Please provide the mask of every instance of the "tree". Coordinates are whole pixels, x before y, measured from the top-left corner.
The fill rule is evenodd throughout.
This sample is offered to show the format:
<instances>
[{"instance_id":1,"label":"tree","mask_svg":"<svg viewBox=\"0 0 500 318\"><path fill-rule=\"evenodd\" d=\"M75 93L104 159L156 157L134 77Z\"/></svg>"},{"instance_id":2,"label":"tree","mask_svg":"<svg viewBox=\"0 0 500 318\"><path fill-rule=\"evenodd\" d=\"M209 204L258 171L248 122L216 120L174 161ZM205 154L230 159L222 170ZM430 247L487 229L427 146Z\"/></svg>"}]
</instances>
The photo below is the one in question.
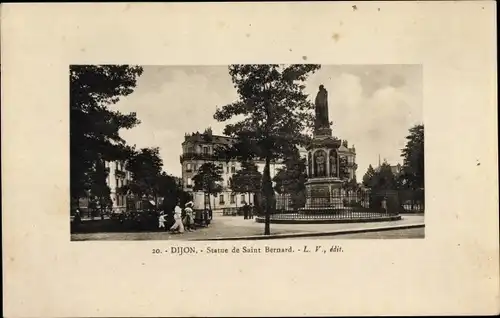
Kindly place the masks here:
<instances>
[{"instance_id":1,"label":"tree","mask_svg":"<svg viewBox=\"0 0 500 318\"><path fill-rule=\"evenodd\" d=\"M91 201L93 202L92 206L95 206L95 203L98 203L101 216L103 218L103 209L110 206L111 202L110 189L106 181L109 173L109 169L105 167L105 162L102 160L96 160L93 170L89 173L89 177L92 181L90 187L90 193ZM91 211L92 214L95 211Z\"/></svg>"},{"instance_id":2,"label":"tree","mask_svg":"<svg viewBox=\"0 0 500 318\"><path fill-rule=\"evenodd\" d=\"M209 210L211 207L210 196L215 196L222 191L222 186L218 183L223 181L222 174L222 169L218 166L210 162L208 162L201 165L197 173L193 178L194 185L193 190L196 191L203 191L205 195L208 195L209 199Z\"/></svg>"},{"instance_id":3,"label":"tree","mask_svg":"<svg viewBox=\"0 0 500 318\"><path fill-rule=\"evenodd\" d=\"M275 189L277 193L284 193L289 194L292 202L293 208L298 208L304 206L305 202L305 189L306 191L305 183L307 180L306 162L304 158L301 158L297 151L295 154L284 160L285 167L278 170L278 172L273 180L275 183Z\"/></svg>"},{"instance_id":4,"label":"tree","mask_svg":"<svg viewBox=\"0 0 500 318\"><path fill-rule=\"evenodd\" d=\"M312 128L314 106L304 91L304 82L310 74L319 69L320 65L293 65L285 66L269 65L229 65L229 72L239 97L237 101L217 109L214 118L221 122L226 121L234 117L242 118L238 123L226 125L224 134L236 138L237 142L227 149L226 153L228 157L239 157L245 160L257 157L265 160L265 164L262 182L262 192L265 205L265 235L270 235L270 216L274 194L270 172L270 164L273 160L286 158L290 154L297 150L297 145L303 144L305 140L305 133Z\"/></svg>"},{"instance_id":5,"label":"tree","mask_svg":"<svg viewBox=\"0 0 500 318\"><path fill-rule=\"evenodd\" d=\"M364 174L362 184L366 187L371 187L372 185L372 181L374 177L375 173L375 171L371 164L370 164L368 168L366 173Z\"/></svg>"},{"instance_id":6,"label":"tree","mask_svg":"<svg viewBox=\"0 0 500 318\"><path fill-rule=\"evenodd\" d=\"M129 129L140 123L134 113L128 114L123 114L117 111L110 110L108 106L117 102L122 96L126 96L132 93L138 77L142 74L143 69L137 66L115 65L70 65L70 72L70 192L73 201L86 196L94 183L100 183L97 179L93 178L93 172L105 161L125 160L130 154L130 148L126 146L125 142L119 135L119 129ZM97 178L102 180L102 174Z\"/></svg>"},{"instance_id":7,"label":"tree","mask_svg":"<svg viewBox=\"0 0 500 318\"><path fill-rule=\"evenodd\" d=\"M407 141L406 147L402 149L403 167L402 179L407 187L411 189L424 189L424 175L425 177L424 168L424 125L416 125L409 129L409 135L406 137Z\"/></svg>"},{"instance_id":8,"label":"tree","mask_svg":"<svg viewBox=\"0 0 500 318\"><path fill-rule=\"evenodd\" d=\"M248 160L241 163L241 169L236 172L231 179L231 191L238 193L247 193L249 197L249 203L250 201L250 193L255 193L261 190L262 174L258 171L258 167L253 161Z\"/></svg>"},{"instance_id":9,"label":"tree","mask_svg":"<svg viewBox=\"0 0 500 318\"><path fill-rule=\"evenodd\" d=\"M342 186L347 193L348 197L353 191L357 191L359 189L359 185L356 179L356 175L355 174L353 178L346 181L342 184Z\"/></svg>"},{"instance_id":10,"label":"tree","mask_svg":"<svg viewBox=\"0 0 500 318\"><path fill-rule=\"evenodd\" d=\"M399 178L400 192L404 201L411 201L411 210L416 202L425 203L425 194L424 189L425 185L424 160L424 125L416 125L409 129L409 134L406 138L408 142L402 150L403 163L402 172Z\"/></svg>"},{"instance_id":11,"label":"tree","mask_svg":"<svg viewBox=\"0 0 500 318\"><path fill-rule=\"evenodd\" d=\"M162 172L158 178L157 189L159 196L163 197L162 208L163 211L168 214L172 213L176 204L182 196L181 193L182 189L175 177L171 176L164 172Z\"/></svg>"},{"instance_id":12,"label":"tree","mask_svg":"<svg viewBox=\"0 0 500 318\"><path fill-rule=\"evenodd\" d=\"M397 184L396 179L393 173L390 165L385 161L380 167L380 168L374 175L371 182L371 187L375 192L383 190L394 190L397 188L396 185Z\"/></svg>"},{"instance_id":13,"label":"tree","mask_svg":"<svg viewBox=\"0 0 500 318\"><path fill-rule=\"evenodd\" d=\"M162 160L159 155L159 148L155 148L144 148L135 153L127 162L126 169L131 172L131 179L125 189L125 191L129 191L134 194L140 197L145 196L153 196L157 205L158 202L158 195L168 185L164 182L170 182L165 180L166 176L162 176L161 172L163 164Z\"/></svg>"}]
</instances>

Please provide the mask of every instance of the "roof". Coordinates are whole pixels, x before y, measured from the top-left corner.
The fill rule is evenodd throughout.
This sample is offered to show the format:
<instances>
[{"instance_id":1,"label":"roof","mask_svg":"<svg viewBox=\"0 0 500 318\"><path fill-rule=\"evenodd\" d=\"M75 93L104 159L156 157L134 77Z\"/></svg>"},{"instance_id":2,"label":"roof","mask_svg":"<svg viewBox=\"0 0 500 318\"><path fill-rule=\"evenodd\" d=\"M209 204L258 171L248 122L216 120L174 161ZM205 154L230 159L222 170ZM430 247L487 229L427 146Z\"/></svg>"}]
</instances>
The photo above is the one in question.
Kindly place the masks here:
<instances>
[{"instance_id":1,"label":"roof","mask_svg":"<svg viewBox=\"0 0 500 318\"><path fill-rule=\"evenodd\" d=\"M401 172L402 168L402 167L399 163L396 165L390 165L391 171L394 175L399 174ZM379 172L381 168L381 166L380 166L375 169L376 172Z\"/></svg>"},{"instance_id":2,"label":"roof","mask_svg":"<svg viewBox=\"0 0 500 318\"><path fill-rule=\"evenodd\" d=\"M341 144L338 149L338 151L343 152L349 152L349 149L342 144Z\"/></svg>"},{"instance_id":3,"label":"roof","mask_svg":"<svg viewBox=\"0 0 500 318\"><path fill-rule=\"evenodd\" d=\"M235 139L230 137L219 135L209 135L202 133L197 133L199 132L189 135L185 135L185 139L183 143L189 142L196 143L202 143L219 144L228 145L236 141L235 140Z\"/></svg>"}]
</instances>

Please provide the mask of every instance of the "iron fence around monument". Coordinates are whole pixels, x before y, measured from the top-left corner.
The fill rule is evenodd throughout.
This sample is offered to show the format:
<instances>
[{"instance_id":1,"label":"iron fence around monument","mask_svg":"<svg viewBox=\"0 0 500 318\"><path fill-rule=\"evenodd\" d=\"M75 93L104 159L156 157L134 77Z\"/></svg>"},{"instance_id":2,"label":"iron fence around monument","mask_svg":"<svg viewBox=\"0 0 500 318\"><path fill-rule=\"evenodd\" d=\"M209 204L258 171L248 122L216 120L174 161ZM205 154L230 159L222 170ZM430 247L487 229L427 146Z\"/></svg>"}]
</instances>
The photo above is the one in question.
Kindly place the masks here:
<instances>
[{"instance_id":1,"label":"iron fence around monument","mask_svg":"<svg viewBox=\"0 0 500 318\"><path fill-rule=\"evenodd\" d=\"M270 217L275 220L292 220L309 219L342 220L371 219L395 216L402 212L403 208L396 194L387 193L379 194L358 191L358 192L353 191L334 195L309 197L304 195L285 194L277 196L275 204Z\"/></svg>"}]
</instances>

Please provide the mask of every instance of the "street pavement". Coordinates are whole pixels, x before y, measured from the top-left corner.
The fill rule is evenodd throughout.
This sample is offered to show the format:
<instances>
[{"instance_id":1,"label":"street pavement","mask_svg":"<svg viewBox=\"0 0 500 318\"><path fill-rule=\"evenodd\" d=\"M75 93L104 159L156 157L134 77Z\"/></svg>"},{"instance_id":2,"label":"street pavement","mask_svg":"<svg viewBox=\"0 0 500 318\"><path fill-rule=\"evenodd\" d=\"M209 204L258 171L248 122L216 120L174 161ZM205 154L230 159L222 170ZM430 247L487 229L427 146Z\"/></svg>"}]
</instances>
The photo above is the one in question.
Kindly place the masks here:
<instances>
[{"instance_id":1,"label":"street pavement","mask_svg":"<svg viewBox=\"0 0 500 318\"><path fill-rule=\"evenodd\" d=\"M425 228L420 227L418 228L414 228L391 230L380 231L372 232L362 232L358 233L342 234L322 236L302 237L286 238L289 239L338 239L342 240L347 239L420 239L425 238Z\"/></svg>"},{"instance_id":2,"label":"street pavement","mask_svg":"<svg viewBox=\"0 0 500 318\"><path fill-rule=\"evenodd\" d=\"M239 216L215 216L208 228L200 228L193 232L186 232L182 234L174 234L167 232L142 232L120 233L85 233L71 234L71 241L106 240L116 241L123 240L198 240L234 237L261 236L264 232L264 223L255 223L255 219L250 219L246 220ZM401 220L385 222L353 223L327 224L270 224L271 235L278 234L312 233L329 232L345 230L359 230L393 226L406 226L424 223L424 215L404 215ZM336 238L351 238L353 235L357 237L361 235L358 233L342 237L335 235ZM368 235L372 238L386 238L373 235ZM410 231L408 235L414 235L414 231ZM323 236L315 238L329 238ZM403 229L401 233L407 233Z\"/></svg>"}]
</instances>

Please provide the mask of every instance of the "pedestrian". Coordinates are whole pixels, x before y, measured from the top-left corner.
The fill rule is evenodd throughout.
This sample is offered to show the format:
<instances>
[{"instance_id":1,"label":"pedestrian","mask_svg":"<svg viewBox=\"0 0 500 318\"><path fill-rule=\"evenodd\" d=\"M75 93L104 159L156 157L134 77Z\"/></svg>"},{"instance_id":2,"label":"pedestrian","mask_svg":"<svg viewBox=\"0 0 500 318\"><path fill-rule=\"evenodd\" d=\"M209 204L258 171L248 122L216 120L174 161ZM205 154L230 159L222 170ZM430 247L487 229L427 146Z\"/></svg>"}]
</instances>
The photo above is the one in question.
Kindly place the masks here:
<instances>
[{"instance_id":1,"label":"pedestrian","mask_svg":"<svg viewBox=\"0 0 500 318\"><path fill-rule=\"evenodd\" d=\"M384 196L382 201L381 204L382 210L385 215L388 211L387 210L387 197Z\"/></svg>"},{"instance_id":2,"label":"pedestrian","mask_svg":"<svg viewBox=\"0 0 500 318\"><path fill-rule=\"evenodd\" d=\"M159 219L159 225L158 225L160 230L165 230L165 220L166 222L165 216L163 212L160 212Z\"/></svg>"},{"instance_id":3,"label":"pedestrian","mask_svg":"<svg viewBox=\"0 0 500 318\"><path fill-rule=\"evenodd\" d=\"M203 223L205 227L208 226L209 222L209 219L208 210L209 209L205 208L202 213L202 215Z\"/></svg>"},{"instance_id":4,"label":"pedestrian","mask_svg":"<svg viewBox=\"0 0 500 318\"><path fill-rule=\"evenodd\" d=\"M178 202L174 209L174 218L175 222L171 228L169 229L177 233L184 233L184 226L182 220L182 210L180 206L180 202Z\"/></svg>"},{"instance_id":5,"label":"pedestrian","mask_svg":"<svg viewBox=\"0 0 500 318\"><path fill-rule=\"evenodd\" d=\"M193 209L192 210L193 202L191 201L187 203L186 203L184 211L185 211L185 218L186 230L188 231L192 231L194 230L194 226Z\"/></svg>"},{"instance_id":6,"label":"pedestrian","mask_svg":"<svg viewBox=\"0 0 500 318\"><path fill-rule=\"evenodd\" d=\"M207 227L211 222L211 221L213 218L212 208L211 210L209 207L208 212Z\"/></svg>"},{"instance_id":7,"label":"pedestrian","mask_svg":"<svg viewBox=\"0 0 500 318\"><path fill-rule=\"evenodd\" d=\"M79 209L76 209L74 217L74 220L75 224L80 224L82 220L81 219L81 214Z\"/></svg>"},{"instance_id":8,"label":"pedestrian","mask_svg":"<svg viewBox=\"0 0 500 318\"><path fill-rule=\"evenodd\" d=\"M250 203L249 210L249 215L250 219L253 219L254 217L254 210L253 203Z\"/></svg>"},{"instance_id":9,"label":"pedestrian","mask_svg":"<svg viewBox=\"0 0 500 318\"><path fill-rule=\"evenodd\" d=\"M244 219L248 219L249 213L249 207L247 203L245 201L243 208Z\"/></svg>"}]
</instances>

